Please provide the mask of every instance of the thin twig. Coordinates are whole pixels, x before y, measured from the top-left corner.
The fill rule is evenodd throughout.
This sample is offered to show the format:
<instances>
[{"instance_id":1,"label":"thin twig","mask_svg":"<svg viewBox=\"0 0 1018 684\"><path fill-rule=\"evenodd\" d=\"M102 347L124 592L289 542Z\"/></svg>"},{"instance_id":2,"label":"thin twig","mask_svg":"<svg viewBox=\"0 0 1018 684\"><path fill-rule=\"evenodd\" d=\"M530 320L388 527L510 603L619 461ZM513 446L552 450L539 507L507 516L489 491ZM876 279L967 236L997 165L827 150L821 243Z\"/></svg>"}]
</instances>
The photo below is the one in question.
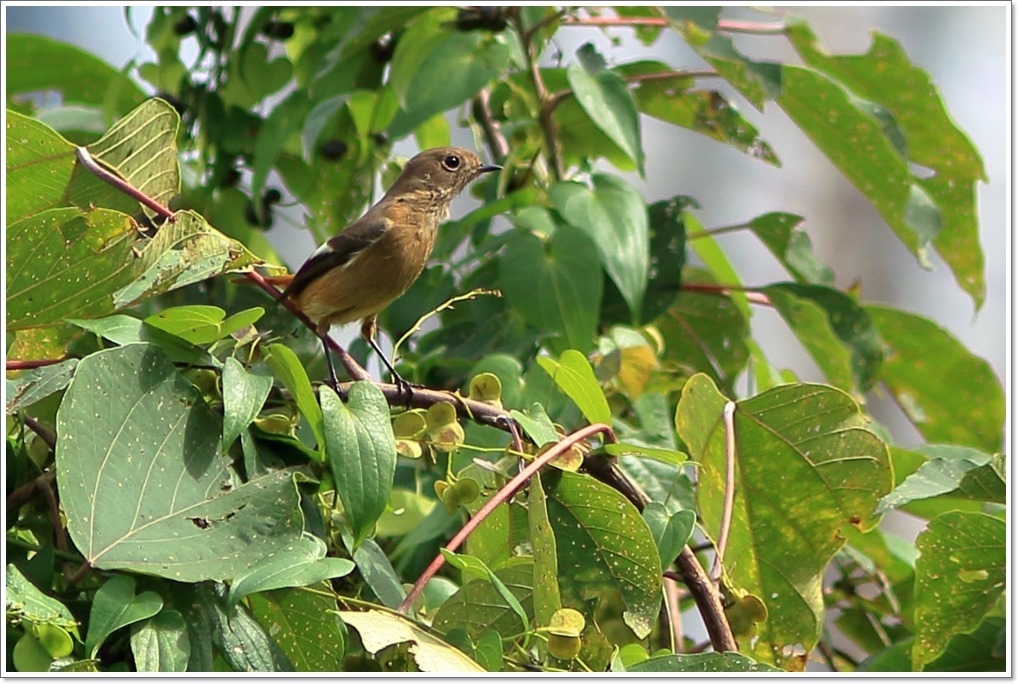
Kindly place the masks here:
<instances>
[{"instance_id":1,"label":"thin twig","mask_svg":"<svg viewBox=\"0 0 1018 684\"><path fill-rule=\"evenodd\" d=\"M510 498L529 480L531 476L552 460L582 441L599 433L604 433L608 442L612 443L616 441L611 427L603 424L593 424L572 433L537 457L506 484L476 513L444 547L447 551L455 551L466 539L487 517L495 508ZM421 593L427 583L437 572L445 562L445 558L440 552L418 579L399 607L399 612L407 612Z\"/></svg>"},{"instance_id":2,"label":"thin twig","mask_svg":"<svg viewBox=\"0 0 1018 684\"><path fill-rule=\"evenodd\" d=\"M568 17L563 22L563 26L631 27L666 27L671 23L667 18L640 17ZM717 27L719 31L746 33L762 35L781 34L787 32L787 25L778 22L762 23L728 20L718 20Z\"/></svg>"},{"instance_id":3,"label":"thin twig","mask_svg":"<svg viewBox=\"0 0 1018 684\"><path fill-rule=\"evenodd\" d=\"M509 145L492 113L490 105L490 91L486 87L481 89L473 99L472 104L472 110L474 117L480 125L495 162L503 165L509 154Z\"/></svg>"},{"instance_id":4,"label":"thin twig","mask_svg":"<svg viewBox=\"0 0 1018 684\"><path fill-rule=\"evenodd\" d=\"M66 581L69 586L76 584L88 574L92 567L89 561L85 560L75 573L66 578Z\"/></svg>"},{"instance_id":5,"label":"thin twig","mask_svg":"<svg viewBox=\"0 0 1018 684\"><path fill-rule=\"evenodd\" d=\"M834 656L829 645L822 639L818 643L818 649L822 655L831 672L837 672L840 670L835 663Z\"/></svg>"},{"instance_id":6,"label":"thin twig","mask_svg":"<svg viewBox=\"0 0 1018 684\"><path fill-rule=\"evenodd\" d=\"M734 415L736 408L735 402L729 401L724 406L723 413L725 428L726 445L725 454L725 483L722 516L717 544L717 548L711 572L711 576L715 583L719 583L722 573L723 561L728 541L734 505L736 442Z\"/></svg>"},{"instance_id":7,"label":"thin twig","mask_svg":"<svg viewBox=\"0 0 1018 684\"><path fill-rule=\"evenodd\" d=\"M714 294L727 297L731 292L735 291L744 293L747 300L752 303L768 306L774 306L769 297L753 288L742 286L737 286L708 283L686 283L681 284L681 288L685 290L710 294Z\"/></svg>"},{"instance_id":8,"label":"thin twig","mask_svg":"<svg viewBox=\"0 0 1018 684\"><path fill-rule=\"evenodd\" d=\"M515 22L520 36L524 54L537 97L539 110L539 117L553 177L557 181L564 177L564 170L555 123L553 117L554 104L542 78L537 61L538 55L534 54L533 38L537 24L528 31L523 28L521 19L517 17Z\"/></svg>"}]
</instances>

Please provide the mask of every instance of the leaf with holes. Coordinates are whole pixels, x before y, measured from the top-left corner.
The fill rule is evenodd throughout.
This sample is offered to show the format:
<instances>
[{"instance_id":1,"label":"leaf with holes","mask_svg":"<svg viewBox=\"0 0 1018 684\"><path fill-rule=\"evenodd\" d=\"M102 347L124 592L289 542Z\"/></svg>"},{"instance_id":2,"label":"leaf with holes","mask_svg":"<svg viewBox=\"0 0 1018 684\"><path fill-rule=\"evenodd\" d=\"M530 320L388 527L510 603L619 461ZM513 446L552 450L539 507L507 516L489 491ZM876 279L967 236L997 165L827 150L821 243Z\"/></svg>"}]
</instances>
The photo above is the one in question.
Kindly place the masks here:
<instances>
[{"instance_id":1,"label":"leaf with holes","mask_svg":"<svg viewBox=\"0 0 1018 684\"><path fill-rule=\"evenodd\" d=\"M727 576L736 588L758 596L767 604L769 619L759 625L759 640L745 651L759 660L793 668L803 666L796 654L798 644L808 652L818 641L824 622L822 578L829 561L844 544L843 530L852 526L867 530L878 522L873 513L879 499L892 488L891 466L886 446L867 427L867 420L849 394L828 386L803 384L780 386L739 402L735 414L736 476L731 528L724 562ZM725 431L721 413L727 401L705 375L697 375L686 382L676 413L676 427L693 460L700 464L697 499L706 532L715 536L720 528L726 484Z\"/></svg>"},{"instance_id":2,"label":"leaf with holes","mask_svg":"<svg viewBox=\"0 0 1018 684\"><path fill-rule=\"evenodd\" d=\"M245 572L266 555L286 546L301 536L302 518L292 471L274 471L237 485L228 458L219 453L221 418L202 401L199 391L184 378L156 346L138 344L101 351L82 359L57 415L56 473L61 499L67 515L69 533L82 554L93 566L103 569L124 569L186 582L230 579Z\"/></svg>"}]
</instances>

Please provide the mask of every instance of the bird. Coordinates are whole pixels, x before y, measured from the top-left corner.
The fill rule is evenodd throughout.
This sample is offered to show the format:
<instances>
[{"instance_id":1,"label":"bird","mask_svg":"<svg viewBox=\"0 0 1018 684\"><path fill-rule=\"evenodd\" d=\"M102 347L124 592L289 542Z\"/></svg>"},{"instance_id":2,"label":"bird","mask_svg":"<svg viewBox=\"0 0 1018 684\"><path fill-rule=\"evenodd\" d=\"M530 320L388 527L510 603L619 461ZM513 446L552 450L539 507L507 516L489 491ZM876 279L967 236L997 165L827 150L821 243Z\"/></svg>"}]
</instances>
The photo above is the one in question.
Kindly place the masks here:
<instances>
[{"instance_id":1,"label":"bird","mask_svg":"<svg viewBox=\"0 0 1018 684\"><path fill-rule=\"evenodd\" d=\"M270 280L284 287L279 300L288 298L316 325L316 333L322 342L333 389L339 385L328 345L328 332L332 326L361 320L361 334L382 360L400 391L412 395L412 388L396 371L376 342L377 316L393 301L402 295L421 274L432 252L440 223L448 218L451 201L471 182L484 174L500 171L501 166L486 164L473 152L461 147L446 146L425 150L410 159L385 195L362 216L329 239L307 258L292 276L278 276Z\"/></svg>"}]
</instances>

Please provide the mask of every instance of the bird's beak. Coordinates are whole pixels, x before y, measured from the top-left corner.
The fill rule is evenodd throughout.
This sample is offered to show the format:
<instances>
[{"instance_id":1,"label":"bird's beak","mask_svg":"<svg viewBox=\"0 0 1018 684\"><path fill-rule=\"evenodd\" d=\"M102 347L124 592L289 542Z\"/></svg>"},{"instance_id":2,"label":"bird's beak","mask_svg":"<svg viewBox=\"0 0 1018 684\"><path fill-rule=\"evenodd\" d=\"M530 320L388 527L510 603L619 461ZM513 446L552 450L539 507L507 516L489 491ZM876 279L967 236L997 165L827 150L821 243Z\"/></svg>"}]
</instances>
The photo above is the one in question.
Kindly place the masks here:
<instances>
[{"instance_id":1,"label":"bird's beak","mask_svg":"<svg viewBox=\"0 0 1018 684\"><path fill-rule=\"evenodd\" d=\"M492 172L501 171L503 167L496 165L486 165L478 168L477 173L480 174Z\"/></svg>"}]
</instances>

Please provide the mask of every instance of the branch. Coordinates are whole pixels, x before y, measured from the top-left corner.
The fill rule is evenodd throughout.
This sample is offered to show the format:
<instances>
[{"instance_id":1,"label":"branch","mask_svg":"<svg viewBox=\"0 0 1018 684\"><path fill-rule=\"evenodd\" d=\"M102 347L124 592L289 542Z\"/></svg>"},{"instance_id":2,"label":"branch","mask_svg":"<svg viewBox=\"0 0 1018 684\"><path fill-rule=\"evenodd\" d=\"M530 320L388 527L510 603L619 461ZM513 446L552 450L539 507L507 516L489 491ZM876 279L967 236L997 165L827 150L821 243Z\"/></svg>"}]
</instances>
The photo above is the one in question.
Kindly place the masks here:
<instances>
[{"instance_id":1,"label":"branch","mask_svg":"<svg viewBox=\"0 0 1018 684\"><path fill-rule=\"evenodd\" d=\"M664 576L680 579L690 591L710 637L711 642L716 652L735 651L738 647L726 618L720 596L693 552L687 544L676 559L677 575L666 572ZM630 500L641 512L650 500L642 490L625 475L612 460L604 457L591 457L584 460L584 470L599 480L615 488Z\"/></svg>"},{"instance_id":2,"label":"branch","mask_svg":"<svg viewBox=\"0 0 1018 684\"><path fill-rule=\"evenodd\" d=\"M668 27L672 22L665 18L645 17L568 17L563 22L564 26L628 27ZM787 26L781 22L766 23L726 20L722 19L718 21L716 28L720 31L747 33L762 35L783 34L787 31Z\"/></svg>"},{"instance_id":3,"label":"branch","mask_svg":"<svg viewBox=\"0 0 1018 684\"><path fill-rule=\"evenodd\" d=\"M463 527L444 547L447 551L455 551L480 524L496 507L510 498L529 480L531 476L552 460L569 450L574 445L598 433L605 433L608 442L613 443L617 440L610 426L602 424L593 424L574 432L538 456L495 494ZM440 552L418 579L399 607L400 612L407 612L421 593L427 583L437 572L445 562L445 558Z\"/></svg>"},{"instance_id":4,"label":"branch","mask_svg":"<svg viewBox=\"0 0 1018 684\"><path fill-rule=\"evenodd\" d=\"M55 478L55 473L49 470L10 493L6 498L6 507L8 514L12 513L33 499L39 493L44 489L50 486Z\"/></svg>"},{"instance_id":5,"label":"branch","mask_svg":"<svg viewBox=\"0 0 1018 684\"><path fill-rule=\"evenodd\" d=\"M5 367L6 371L28 370L57 364L74 357L66 356L59 359L20 360L9 360L5 362Z\"/></svg>"}]
</instances>

